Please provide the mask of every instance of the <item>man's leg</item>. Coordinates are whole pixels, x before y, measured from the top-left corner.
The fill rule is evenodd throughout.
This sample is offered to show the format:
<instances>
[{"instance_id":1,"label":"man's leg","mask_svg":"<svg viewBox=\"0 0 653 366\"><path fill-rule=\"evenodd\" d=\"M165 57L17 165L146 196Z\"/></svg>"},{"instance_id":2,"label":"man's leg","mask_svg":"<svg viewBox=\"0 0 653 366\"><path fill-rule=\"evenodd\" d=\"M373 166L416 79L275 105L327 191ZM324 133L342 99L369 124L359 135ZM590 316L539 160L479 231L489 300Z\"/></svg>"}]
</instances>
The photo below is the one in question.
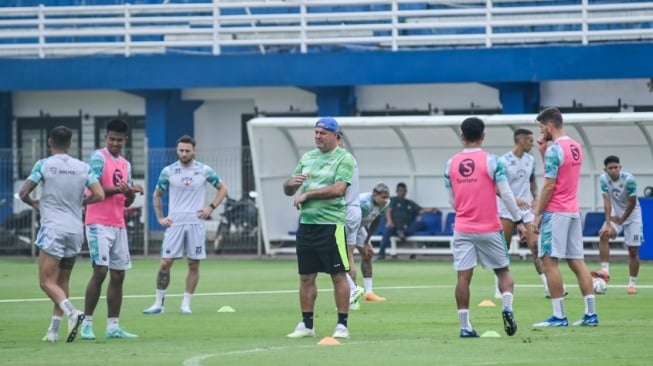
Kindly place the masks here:
<instances>
[{"instance_id":1,"label":"man's leg","mask_svg":"<svg viewBox=\"0 0 653 366\"><path fill-rule=\"evenodd\" d=\"M469 309L470 291L470 286L473 275L473 268L471 269L457 271L457 283L455 289L455 294L460 330L460 337L464 338L471 337L478 337L471 324Z\"/></svg>"},{"instance_id":2,"label":"man's leg","mask_svg":"<svg viewBox=\"0 0 653 366\"><path fill-rule=\"evenodd\" d=\"M385 231L383 233L382 239L380 244L378 256L379 259L385 259L385 254L386 248L390 246L390 240L391 236L396 235L397 231L395 227L386 227Z\"/></svg>"},{"instance_id":3,"label":"man's leg","mask_svg":"<svg viewBox=\"0 0 653 366\"><path fill-rule=\"evenodd\" d=\"M188 272L187 276L186 281L185 291L181 306L181 313L191 314L190 305L191 299L199 281L200 273L200 260L188 258Z\"/></svg>"},{"instance_id":4,"label":"man's leg","mask_svg":"<svg viewBox=\"0 0 653 366\"><path fill-rule=\"evenodd\" d=\"M164 310L165 294L170 281L170 272L171 268L174 263L174 259L170 258L162 258L160 262L160 266L157 274L156 285L156 296L154 304L149 308L144 310L142 314L158 314L163 313Z\"/></svg>"},{"instance_id":5,"label":"man's leg","mask_svg":"<svg viewBox=\"0 0 653 366\"><path fill-rule=\"evenodd\" d=\"M59 267L56 281L58 286L64 291L66 298L69 298L69 282L71 274L75 261L75 257L64 257L59 262L58 267ZM43 340L46 341L54 342L58 340L58 334L63 315L63 311L58 304L54 304L53 309L53 314L50 325Z\"/></svg>"},{"instance_id":6,"label":"man's leg","mask_svg":"<svg viewBox=\"0 0 653 366\"><path fill-rule=\"evenodd\" d=\"M107 325L105 333L105 338L138 338L138 336L128 332L121 328L119 324L119 318L123 296L123 286L125 275L125 270L109 269L109 282L107 290L107 304L108 312Z\"/></svg>"},{"instance_id":7,"label":"man's leg","mask_svg":"<svg viewBox=\"0 0 653 366\"><path fill-rule=\"evenodd\" d=\"M628 246L629 262L629 275L628 294L636 294L637 292L636 287L636 283L638 275L640 265L639 252L639 246Z\"/></svg>"},{"instance_id":8,"label":"man's leg","mask_svg":"<svg viewBox=\"0 0 653 366\"><path fill-rule=\"evenodd\" d=\"M364 297L366 301L381 302L386 300L386 298L376 295L373 290L373 274L372 261L373 251L359 250L361 254L361 272L362 272L365 291Z\"/></svg>"},{"instance_id":9,"label":"man's leg","mask_svg":"<svg viewBox=\"0 0 653 366\"><path fill-rule=\"evenodd\" d=\"M315 333L313 321L315 300L317 296L317 289L315 281L316 279L317 273L311 273L309 274L300 274L299 298L302 315L302 322L299 323L293 332L287 335L288 338L314 337Z\"/></svg>"}]
</instances>

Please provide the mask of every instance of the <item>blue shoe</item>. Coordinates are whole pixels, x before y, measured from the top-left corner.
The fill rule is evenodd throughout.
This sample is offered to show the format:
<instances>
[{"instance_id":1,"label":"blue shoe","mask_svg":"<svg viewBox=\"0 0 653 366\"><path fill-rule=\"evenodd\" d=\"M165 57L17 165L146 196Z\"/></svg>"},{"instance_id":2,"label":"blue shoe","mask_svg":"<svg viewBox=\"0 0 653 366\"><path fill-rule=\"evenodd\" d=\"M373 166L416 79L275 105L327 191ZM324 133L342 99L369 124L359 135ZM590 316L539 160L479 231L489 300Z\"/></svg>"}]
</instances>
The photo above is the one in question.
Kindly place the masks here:
<instances>
[{"instance_id":1,"label":"blue shoe","mask_svg":"<svg viewBox=\"0 0 653 366\"><path fill-rule=\"evenodd\" d=\"M599 322L598 316L597 314L593 314L591 315L585 314L582 319L581 319L573 324L575 326L585 326L594 327L598 326Z\"/></svg>"},{"instance_id":2,"label":"blue shoe","mask_svg":"<svg viewBox=\"0 0 653 366\"><path fill-rule=\"evenodd\" d=\"M133 334L128 332L121 328L117 328L113 330L106 330L105 333L105 338L109 339L114 338L133 339L138 338L138 335Z\"/></svg>"},{"instance_id":3,"label":"blue shoe","mask_svg":"<svg viewBox=\"0 0 653 366\"><path fill-rule=\"evenodd\" d=\"M513 336L517 331L517 325L515 321L513 312L511 311L505 310L502 312L502 316L504 325L504 329L507 335L509 336Z\"/></svg>"},{"instance_id":4,"label":"blue shoe","mask_svg":"<svg viewBox=\"0 0 653 366\"><path fill-rule=\"evenodd\" d=\"M551 317L542 322L533 324L533 327L564 327L568 326L568 322L567 317L562 318L558 318L554 316L551 316Z\"/></svg>"},{"instance_id":5,"label":"blue shoe","mask_svg":"<svg viewBox=\"0 0 653 366\"><path fill-rule=\"evenodd\" d=\"M163 306L159 306L155 304L156 305L152 305L150 308L143 310L143 314L149 315L150 314L162 314L164 313L164 309Z\"/></svg>"},{"instance_id":6,"label":"blue shoe","mask_svg":"<svg viewBox=\"0 0 653 366\"><path fill-rule=\"evenodd\" d=\"M471 338L480 337L474 329L461 329L460 334L460 338Z\"/></svg>"}]
</instances>

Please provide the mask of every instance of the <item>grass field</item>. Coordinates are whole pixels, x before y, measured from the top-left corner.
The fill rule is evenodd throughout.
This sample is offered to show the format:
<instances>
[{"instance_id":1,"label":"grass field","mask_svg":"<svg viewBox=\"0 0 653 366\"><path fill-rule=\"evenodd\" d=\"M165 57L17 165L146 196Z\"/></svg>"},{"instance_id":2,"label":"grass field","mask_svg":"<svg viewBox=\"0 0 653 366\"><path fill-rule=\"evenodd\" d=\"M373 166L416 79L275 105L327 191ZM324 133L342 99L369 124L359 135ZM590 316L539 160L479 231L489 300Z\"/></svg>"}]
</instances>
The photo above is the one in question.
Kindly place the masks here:
<instances>
[{"instance_id":1,"label":"grass field","mask_svg":"<svg viewBox=\"0 0 653 366\"><path fill-rule=\"evenodd\" d=\"M626 295L627 269L626 263L612 263L611 270L613 277L607 294L598 297L599 328L534 329L531 325L551 315L551 302L543 297L543 290L530 262L515 260L511 267L516 283L514 309L520 331L512 338L503 333L499 307L478 307L482 300L491 300L500 305L493 297L493 279L490 272L477 269L472 288L471 321L478 332L497 331L501 338L460 339L453 293L455 277L450 261L384 261L374 263L376 292L389 300L384 303L362 303L361 310L350 313L349 326L351 337L337 346L316 345L321 338L332 334L336 320L330 281L326 275L320 274L315 321L317 336L313 339L290 339L284 338L301 319L297 296L298 278L294 259L236 259L212 258L202 262L202 277L192 304L193 315L179 314L186 267L180 260L173 268L165 314L145 316L140 312L152 303L158 259L137 259L127 275L120 325L141 337L136 340L107 340L102 337L106 319L106 305L102 298L95 314L96 341L77 340L69 344L62 342L51 344L40 341L49 323L52 306L38 287L36 264L29 259L0 259L0 364L11 365L347 365L552 365L649 365L653 356L648 340L653 326L653 277L649 262L642 262L637 295ZM565 265L563 273L569 292L566 302L570 323L583 315L583 303L575 279ZM80 258L73 273L71 295L76 306L83 309L83 292L91 271L88 260ZM221 306L231 306L236 312L216 312ZM65 338L63 325L59 338ZM597 263L589 263L590 268L597 268Z\"/></svg>"}]
</instances>

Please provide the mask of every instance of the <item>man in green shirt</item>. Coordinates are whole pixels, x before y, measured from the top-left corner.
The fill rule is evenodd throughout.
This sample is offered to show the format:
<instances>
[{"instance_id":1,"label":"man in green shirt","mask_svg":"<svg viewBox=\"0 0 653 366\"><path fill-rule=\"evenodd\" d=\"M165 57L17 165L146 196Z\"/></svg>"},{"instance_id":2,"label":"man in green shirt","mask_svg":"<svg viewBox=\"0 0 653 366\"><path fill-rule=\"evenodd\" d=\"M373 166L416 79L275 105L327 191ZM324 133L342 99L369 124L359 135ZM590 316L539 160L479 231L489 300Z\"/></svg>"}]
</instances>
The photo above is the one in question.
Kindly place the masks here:
<instances>
[{"instance_id":1,"label":"man in green shirt","mask_svg":"<svg viewBox=\"0 0 653 366\"><path fill-rule=\"evenodd\" d=\"M349 270L345 233L345 191L352 181L354 166L353 156L339 146L337 140L340 129L336 120L330 117L322 117L316 122L314 132L315 141L317 148L304 154L296 166L293 176L284 182L284 193L289 196L295 195L294 206L301 210L299 227L296 238L297 247L298 269L300 277L300 286L299 291L302 319L293 332L286 336L291 338L314 337L315 333L313 322L314 307L317 294L316 278L318 272L329 273L333 282L338 318L333 338L349 338L347 324L350 291L345 272Z\"/></svg>"}]
</instances>

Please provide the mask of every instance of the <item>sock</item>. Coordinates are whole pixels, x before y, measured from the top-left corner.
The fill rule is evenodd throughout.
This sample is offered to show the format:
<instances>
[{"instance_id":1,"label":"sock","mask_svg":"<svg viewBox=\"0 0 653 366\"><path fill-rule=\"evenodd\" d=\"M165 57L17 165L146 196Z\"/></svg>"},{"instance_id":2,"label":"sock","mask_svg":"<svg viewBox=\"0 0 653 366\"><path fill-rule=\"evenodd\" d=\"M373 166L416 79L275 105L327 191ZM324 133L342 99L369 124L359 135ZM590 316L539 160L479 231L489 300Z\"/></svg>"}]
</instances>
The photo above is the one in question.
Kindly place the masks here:
<instances>
[{"instance_id":1,"label":"sock","mask_svg":"<svg viewBox=\"0 0 653 366\"><path fill-rule=\"evenodd\" d=\"M107 331L112 331L118 328L119 328L119 318L115 317L117 318L108 318L107 321Z\"/></svg>"},{"instance_id":2,"label":"sock","mask_svg":"<svg viewBox=\"0 0 653 366\"><path fill-rule=\"evenodd\" d=\"M349 284L350 290L352 293L356 291L357 290L357 286L351 277L349 273L350 272L346 272L346 277Z\"/></svg>"},{"instance_id":3,"label":"sock","mask_svg":"<svg viewBox=\"0 0 653 366\"><path fill-rule=\"evenodd\" d=\"M313 329L313 317L314 313L312 312L302 312L302 319L304 324L306 328L311 329Z\"/></svg>"},{"instance_id":4,"label":"sock","mask_svg":"<svg viewBox=\"0 0 653 366\"><path fill-rule=\"evenodd\" d=\"M372 284L373 282L371 277L369 278L365 278L363 279L365 290L365 294L368 294L373 293L373 288Z\"/></svg>"},{"instance_id":5,"label":"sock","mask_svg":"<svg viewBox=\"0 0 653 366\"><path fill-rule=\"evenodd\" d=\"M590 315L592 315L596 313L596 308L595 295L588 295L584 297L585 307L585 314Z\"/></svg>"},{"instance_id":6,"label":"sock","mask_svg":"<svg viewBox=\"0 0 653 366\"><path fill-rule=\"evenodd\" d=\"M473 330L470 320L469 314L469 310L467 309L459 309L458 311L458 315L460 327L461 331L462 329Z\"/></svg>"},{"instance_id":7,"label":"sock","mask_svg":"<svg viewBox=\"0 0 653 366\"><path fill-rule=\"evenodd\" d=\"M499 283L498 277L495 274L494 278L495 282L495 294L500 294Z\"/></svg>"},{"instance_id":8,"label":"sock","mask_svg":"<svg viewBox=\"0 0 653 366\"><path fill-rule=\"evenodd\" d=\"M337 323L340 324L345 325L343 326L347 327L348 318L348 314L346 313L338 313L338 319Z\"/></svg>"},{"instance_id":9,"label":"sock","mask_svg":"<svg viewBox=\"0 0 653 366\"><path fill-rule=\"evenodd\" d=\"M66 316L70 317L76 310L73 304L67 299L66 299L59 303L60 310L61 308L66 315Z\"/></svg>"},{"instance_id":10,"label":"sock","mask_svg":"<svg viewBox=\"0 0 653 366\"><path fill-rule=\"evenodd\" d=\"M186 292L184 292L182 303L181 307L190 307L190 305L191 299L193 294Z\"/></svg>"},{"instance_id":11,"label":"sock","mask_svg":"<svg viewBox=\"0 0 653 366\"><path fill-rule=\"evenodd\" d=\"M502 294L503 310L509 311L512 311L513 299L513 294L509 292L505 292Z\"/></svg>"},{"instance_id":12,"label":"sock","mask_svg":"<svg viewBox=\"0 0 653 366\"><path fill-rule=\"evenodd\" d=\"M92 326L93 320L93 316L91 315L86 315L83 321L82 325L91 324Z\"/></svg>"},{"instance_id":13,"label":"sock","mask_svg":"<svg viewBox=\"0 0 653 366\"><path fill-rule=\"evenodd\" d=\"M564 298L554 298L553 300L552 298L553 311L553 315L556 317L561 319L566 317L566 314L564 306Z\"/></svg>"},{"instance_id":14,"label":"sock","mask_svg":"<svg viewBox=\"0 0 653 366\"><path fill-rule=\"evenodd\" d=\"M157 289L156 292L156 296L155 305L161 307L163 307L165 299L166 290L164 289Z\"/></svg>"},{"instance_id":15,"label":"sock","mask_svg":"<svg viewBox=\"0 0 653 366\"><path fill-rule=\"evenodd\" d=\"M629 286L636 286L637 278L637 277L630 276L629 279Z\"/></svg>"},{"instance_id":16,"label":"sock","mask_svg":"<svg viewBox=\"0 0 653 366\"><path fill-rule=\"evenodd\" d=\"M609 274L609 262L601 262L601 269L605 271L605 272Z\"/></svg>"},{"instance_id":17,"label":"sock","mask_svg":"<svg viewBox=\"0 0 653 366\"><path fill-rule=\"evenodd\" d=\"M545 291L548 295L549 292L547 280L546 276L543 272L541 275L540 273L540 278L544 286Z\"/></svg>"},{"instance_id":18,"label":"sock","mask_svg":"<svg viewBox=\"0 0 653 366\"><path fill-rule=\"evenodd\" d=\"M48 329L49 332L58 333L60 324L62 320L62 317L60 316L53 315L51 319L51 323Z\"/></svg>"}]
</instances>

